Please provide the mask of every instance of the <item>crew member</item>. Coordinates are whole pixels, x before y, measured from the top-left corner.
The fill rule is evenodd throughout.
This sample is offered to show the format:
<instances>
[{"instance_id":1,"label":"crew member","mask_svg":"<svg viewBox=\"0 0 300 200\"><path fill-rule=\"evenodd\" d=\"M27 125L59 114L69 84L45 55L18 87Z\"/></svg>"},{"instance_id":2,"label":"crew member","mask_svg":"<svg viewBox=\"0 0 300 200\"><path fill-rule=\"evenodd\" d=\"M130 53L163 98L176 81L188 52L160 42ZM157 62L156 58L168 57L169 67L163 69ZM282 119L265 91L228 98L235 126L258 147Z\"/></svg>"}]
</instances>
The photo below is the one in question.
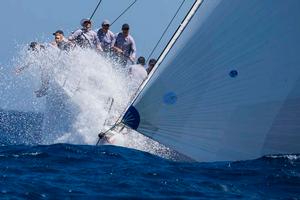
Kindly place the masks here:
<instances>
[{"instance_id":1,"label":"crew member","mask_svg":"<svg viewBox=\"0 0 300 200\"><path fill-rule=\"evenodd\" d=\"M147 73L149 74L151 72L155 65L157 61L157 60L152 58L152 59L149 60L148 64Z\"/></svg>"},{"instance_id":2,"label":"crew member","mask_svg":"<svg viewBox=\"0 0 300 200\"><path fill-rule=\"evenodd\" d=\"M110 24L111 23L107 20L104 20L102 23L102 28L101 28L97 31L97 35L100 42L102 48L105 53L109 53L114 45L115 41L115 37L112 31L109 30Z\"/></svg>"},{"instance_id":3,"label":"crew member","mask_svg":"<svg viewBox=\"0 0 300 200\"><path fill-rule=\"evenodd\" d=\"M143 57L139 57L136 64L129 67L129 73L130 77L134 83L135 84L137 84L139 86L147 77L147 72L145 68L145 58Z\"/></svg>"},{"instance_id":4,"label":"crew member","mask_svg":"<svg viewBox=\"0 0 300 200\"><path fill-rule=\"evenodd\" d=\"M79 29L72 34L68 39L72 42L83 48L88 48L95 49L99 51L102 51L102 49L96 32L91 29L92 25L92 24L91 20L87 19L82 19L80 23L82 27L83 28Z\"/></svg>"},{"instance_id":5,"label":"crew member","mask_svg":"<svg viewBox=\"0 0 300 200\"><path fill-rule=\"evenodd\" d=\"M35 93L37 97L41 97L47 94L47 91L49 87L49 76L45 69L41 69L41 84L40 89L36 90ZM39 53L44 50L45 50L45 46L36 42L31 42L29 46L28 51L32 51L32 53ZM27 68L28 68L34 63L29 62L20 67L17 67L17 69L15 71L17 75L21 73L21 72Z\"/></svg>"},{"instance_id":6,"label":"crew member","mask_svg":"<svg viewBox=\"0 0 300 200\"><path fill-rule=\"evenodd\" d=\"M40 51L45 49L45 46L36 42L31 42L29 45L28 49L26 50L31 51L33 52L31 53L36 53L40 52ZM16 68L15 70L16 74L19 74L24 70L29 67L31 67L29 66L33 63L27 63L21 66Z\"/></svg>"},{"instance_id":7,"label":"crew member","mask_svg":"<svg viewBox=\"0 0 300 200\"><path fill-rule=\"evenodd\" d=\"M61 50L69 51L72 48L72 44L64 37L64 32L61 30L58 30L52 34L55 36L55 41L51 43L54 47L55 46Z\"/></svg>"},{"instance_id":8,"label":"crew member","mask_svg":"<svg viewBox=\"0 0 300 200\"><path fill-rule=\"evenodd\" d=\"M133 38L129 33L129 30L130 28L128 24L123 24L122 27L122 32L121 32L116 35L116 40L113 49L121 65L126 66L129 59L132 63L134 63L136 55L136 47L135 42Z\"/></svg>"}]
</instances>

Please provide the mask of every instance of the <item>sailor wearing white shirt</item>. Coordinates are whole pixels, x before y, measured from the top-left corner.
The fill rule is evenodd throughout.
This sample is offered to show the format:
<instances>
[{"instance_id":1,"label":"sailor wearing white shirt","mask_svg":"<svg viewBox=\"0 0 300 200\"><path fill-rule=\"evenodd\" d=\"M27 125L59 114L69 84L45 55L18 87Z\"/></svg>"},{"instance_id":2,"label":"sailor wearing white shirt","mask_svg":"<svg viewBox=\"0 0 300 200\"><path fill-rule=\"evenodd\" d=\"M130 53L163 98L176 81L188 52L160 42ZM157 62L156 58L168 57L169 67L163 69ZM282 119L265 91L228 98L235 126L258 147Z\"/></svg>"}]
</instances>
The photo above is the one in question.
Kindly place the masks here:
<instances>
[{"instance_id":1,"label":"sailor wearing white shirt","mask_svg":"<svg viewBox=\"0 0 300 200\"><path fill-rule=\"evenodd\" d=\"M61 50L67 51L72 50L70 49L74 46L72 46L71 42L68 41L64 36L64 34L62 30L58 30L52 34L55 36L55 39L51 44Z\"/></svg>"},{"instance_id":2,"label":"sailor wearing white shirt","mask_svg":"<svg viewBox=\"0 0 300 200\"><path fill-rule=\"evenodd\" d=\"M91 30L92 23L91 20L87 19L82 19L80 23L82 27L83 28L79 29L72 34L68 39L73 42L74 42L78 45L83 48L88 48L95 49L101 51L103 51L102 50L99 39L98 40L97 34L95 31Z\"/></svg>"},{"instance_id":3,"label":"sailor wearing white shirt","mask_svg":"<svg viewBox=\"0 0 300 200\"><path fill-rule=\"evenodd\" d=\"M137 64L133 65L132 64L129 68L129 73L130 77L134 83L140 85L147 77L147 72L145 68L145 58L143 57L139 57L137 61Z\"/></svg>"},{"instance_id":4,"label":"sailor wearing white shirt","mask_svg":"<svg viewBox=\"0 0 300 200\"><path fill-rule=\"evenodd\" d=\"M114 45L115 41L115 36L113 32L109 30L110 24L111 23L107 20L104 20L102 23L102 28L101 28L97 31L97 35L100 42L102 48L104 52L108 53Z\"/></svg>"},{"instance_id":5,"label":"sailor wearing white shirt","mask_svg":"<svg viewBox=\"0 0 300 200\"><path fill-rule=\"evenodd\" d=\"M122 32L118 33L115 37L116 38L115 41L113 48L116 54L116 55L119 59L120 64L124 66L126 66L129 59L133 64L136 54L136 46L135 42L133 38L129 33L129 28L130 28L128 24L123 24L122 27Z\"/></svg>"}]
</instances>

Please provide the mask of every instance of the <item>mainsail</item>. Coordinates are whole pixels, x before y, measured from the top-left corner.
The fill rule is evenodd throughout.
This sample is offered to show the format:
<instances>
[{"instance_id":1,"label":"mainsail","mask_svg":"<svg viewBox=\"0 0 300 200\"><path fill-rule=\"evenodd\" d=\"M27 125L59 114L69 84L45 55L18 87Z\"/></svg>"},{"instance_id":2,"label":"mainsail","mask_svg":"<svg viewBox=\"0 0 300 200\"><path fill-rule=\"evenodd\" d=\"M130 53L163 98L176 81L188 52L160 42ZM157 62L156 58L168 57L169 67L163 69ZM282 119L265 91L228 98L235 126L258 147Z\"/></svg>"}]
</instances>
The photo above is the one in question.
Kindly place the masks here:
<instances>
[{"instance_id":1,"label":"mainsail","mask_svg":"<svg viewBox=\"0 0 300 200\"><path fill-rule=\"evenodd\" d=\"M215 161L253 159L266 154L293 153L300 153L300 55L300 0L283 1L279 0L253 0L249 1L233 0L196 1L191 12L195 12L193 19L187 19L183 22L188 24L184 30L179 30L180 36L175 34L176 40L170 49L165 49L159 62L123 118L122 122L133 129L198 161Z\"/></svg>"}]
</instances>

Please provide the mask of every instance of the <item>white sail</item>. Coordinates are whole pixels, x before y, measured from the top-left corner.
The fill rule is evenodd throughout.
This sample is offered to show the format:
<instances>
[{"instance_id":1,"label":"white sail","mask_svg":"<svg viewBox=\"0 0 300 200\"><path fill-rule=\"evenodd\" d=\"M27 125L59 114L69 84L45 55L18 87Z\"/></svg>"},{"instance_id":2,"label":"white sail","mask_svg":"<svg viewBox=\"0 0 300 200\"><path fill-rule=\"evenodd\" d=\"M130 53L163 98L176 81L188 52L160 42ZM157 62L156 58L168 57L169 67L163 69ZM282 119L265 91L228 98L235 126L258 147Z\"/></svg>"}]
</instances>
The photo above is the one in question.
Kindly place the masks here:
<instances>
[{"instance_id":1,"label":"white sail","mask_svg":"<svg viewBox=\"0 0 300 200\"><path fill-rule=\"evenodd\" d=\"M170 147L177 151L198 161L216 161L250 159L268 154L287 153L300 153L300 147L300 31L300 0L210 0L203 1L192 19L170 50L166 50L164 58L155 70L123 118L123 122L141 133Z\"/></svg>"}]
</instances>

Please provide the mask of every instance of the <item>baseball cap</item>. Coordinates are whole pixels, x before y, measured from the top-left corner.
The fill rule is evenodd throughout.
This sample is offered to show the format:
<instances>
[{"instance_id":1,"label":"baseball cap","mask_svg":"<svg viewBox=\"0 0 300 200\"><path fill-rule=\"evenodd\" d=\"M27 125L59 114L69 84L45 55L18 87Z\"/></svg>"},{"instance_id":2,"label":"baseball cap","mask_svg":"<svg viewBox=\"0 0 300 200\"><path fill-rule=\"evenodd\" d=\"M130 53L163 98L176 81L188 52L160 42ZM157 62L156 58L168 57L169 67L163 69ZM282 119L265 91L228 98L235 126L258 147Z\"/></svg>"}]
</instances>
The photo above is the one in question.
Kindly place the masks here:
<instances>
[{"instance_id":1,"label":"baseball cap","mask_svg":"<svg viewBox=\"0 0 300 200\"><path fill-rule=\"evenodd\" d=\"M91 24L91 20L86 18L82 19L80 22L81 26L83 26L85 22L90 22Z\"/></svg>"},{"instance_id":2,"label":"baseball cap","mask_svg":"<svg viewBox=\"0 0 300 200\"><path fill-rule=\"evenodd\" d=\"M138 64L145 65L145 58L141 56L141 57L138 58L137 63Z\"/></svg>"},{"instance_id":3,"label":"baseball cap","mask_svg":"<svg viewBox=\"0 0 300 200\"><path fill-rule=\"evenodd\" d=\"M57 30L57 31L53 33L53 35L60 34L64 35L64 32L61 30Z\"/></svg>"},{"instance_id":4,"label":"baseball cap","mask_svg":"<svg viewBox=\"0 0 300 200\"><path fill-rule=\"evenodd\" d=\"M156 59L150 59L149 61L149 65L155 65L157 61Z\"/></svg>"},{"instance_id":5,"label":"baseball cap","mask_svg":"<svg viewBox=\"0 0 300 200\"><path fill-rule=\"evenodd\" d=\"M127 29L129 29L130 28L128 24L123 24L122 26L122 30Z\"/></svg>"},{"instance_id":6,"label":"baseball cap","mask_svg":"<svg viewBox=\"0 0 300 200\"><path fill-rule=\"evenodd\" d=\"M104 20L102 23L102 25L110 25L110 21L108 20Z\"/></svg>"}]
</instances>

